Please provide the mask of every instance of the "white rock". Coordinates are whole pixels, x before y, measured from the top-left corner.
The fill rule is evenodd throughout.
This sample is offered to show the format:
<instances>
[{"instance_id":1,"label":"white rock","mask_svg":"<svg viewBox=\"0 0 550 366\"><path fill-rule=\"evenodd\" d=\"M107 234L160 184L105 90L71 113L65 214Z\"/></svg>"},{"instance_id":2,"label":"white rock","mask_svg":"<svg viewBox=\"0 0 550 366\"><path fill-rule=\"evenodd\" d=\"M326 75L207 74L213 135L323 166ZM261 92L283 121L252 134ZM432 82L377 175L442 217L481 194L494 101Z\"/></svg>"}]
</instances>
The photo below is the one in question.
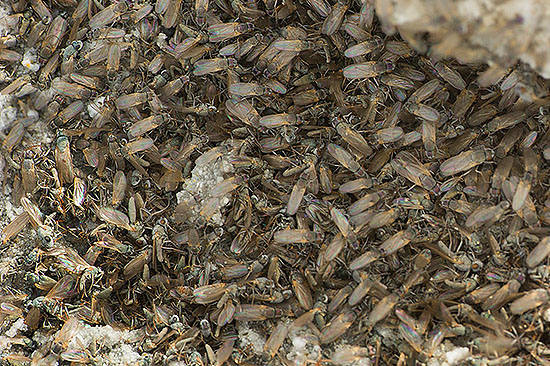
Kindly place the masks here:
<instances>
[{"instance_id":1,"label":"white rock","mask_svg":"<svg viewBox=\"0 0 550 366\"><path fill-rule=\"evenodd\" d=\"M216 161L200 166L196 166L191 172L191 177L185 179L181 191L176 194L178 204L183 202L187 202L191 209L191 217L196 218L201 210L211 197L211 191L214 186L225 179L227 174L234 171L233 167L229 160L229 154L216 158ZM209 223L215 226L222 226L224 221L221 210L230 203L229 195L221 197L219 207L212 217Z\"/></svg>"},{"instance_id":2,"label":"white rock","mask_svg":"<svg viewBox=\"0 0 550 366\"><path fill-rule=\"evenodd\" d=\"M11 127L12 122L17 119L17 109L12 105L13 99L11 96L4 95L0 95L0 131L4 131Z\"/></svg>"},{"instance_id":3,"label":"white rock","mask_svg":"<svg viewBox=\"0 0 550 366\"><path fill-rule=\"evenodd\" d=\"M543 315L543 319L547 322L550 322L550 308L548 308L544 311Z\"/></svg>"},{"instance_id":4,"label":"white rock","mask_svg":"<svg viewBox=\"0 0 550 366\"><path fill-rule=\"evenodd\" d=\"M88 114L92 119L96 117L100 112L102 109L104 105L105 99L106 98L102 96L97 98L87 105L87 110Z\"/></svg>"},{"instance_id":5,"label":"white rock","mask_svg":"<svg viewBox=\"0 0 550 366\"><path fill-rule=\"evenodd\" d=\"M40 64L37 60L37 56L35 48L31 48L27 50L26 51L23 56L23 60L21 62L22 65L28 69L33 72L37 72L40 68Z\"/></svg>"},{"instance_id":6,"label":"white rock","mask_svg":"<svg viewBox=\"0 0 550 366\"><path fill-rule=\"evenodd\" d=\"M237 326L237 330L239 337L240 346L244 349L251 349L257 356L261 356L263 351L264 346L266 341L266 338L250 327L248 323L244 322L239 322Z\"/></svg>"},{"instance_id":7,"label":"white rock","mask_svg":"<svg viewBox=\"0 0 550 366\"><path fill-rule=\"evenodd\" d=\"M470 354L469 348L465 347L459 347L445 353L445 357L447 362L450 366L455 365L467 358Z\"/></svg>"},{"instance_id":8,"label":"white rock","mask_svg":"<svg viewBox=\"0 0 550 366\"><path fill-rule=\"evenodd\" d=\"M460 62L486 62L505 63L500 66L508 67L513 65L518 59L528 64L545 78L550 78L550 2L546 0L509 0L505 1L493 0L456 0L449 2L435 2L431 0L374 0L377 14L386 28L420 35L426 32L431 33L434 39L441 42L442 58L453 57Z\"/></svg>"},{"instance_id":9,"label":"white rock","mask_svg":"<svg viewBox=\"0 0 550 366\"><path fill-rule=\"evenodd\" d=\"M10 18L11 11L10 7L7 2L3 1L0 1L0 36L6 36L9 32L12 27L19 22L19 20Z\"/></svg>"},{"instance_id":10,"label":"white rock","mask_svg":"<svg viewBox=\"0 0 550 366\"><path fill-rule=\"evenodd\" d=\"M301 350L305 348L307 344L307 342L304 338L298 337L294 337L292 341L293 345L297 350Z\"/></svg>"},{"instance_id":11,"label":"white rock","mask_svg":"<svg viewBox=\"0 0 550 366\"><path fill-rule=\"evenodd\" d=\"M14 322L14 323L8 331L6 331L6 335L9 337L13 337L17 336L18 331L23 331L27 330L27 327L25 323L23 318L19 318L18 320Z\"/></svg>"}]
</instances>

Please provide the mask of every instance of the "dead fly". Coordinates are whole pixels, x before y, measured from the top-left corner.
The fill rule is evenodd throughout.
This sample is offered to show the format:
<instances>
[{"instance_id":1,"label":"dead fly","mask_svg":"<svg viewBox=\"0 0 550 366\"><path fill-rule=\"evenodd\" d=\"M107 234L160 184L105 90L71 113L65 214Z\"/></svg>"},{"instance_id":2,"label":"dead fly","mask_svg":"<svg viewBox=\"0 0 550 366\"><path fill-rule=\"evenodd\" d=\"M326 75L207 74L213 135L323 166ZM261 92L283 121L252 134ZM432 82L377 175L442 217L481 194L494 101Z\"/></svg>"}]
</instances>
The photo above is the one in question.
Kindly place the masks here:
<instances>
[{"instance_id":1,"label":"dead fly","mask_svg":"<svg viewBox=\"0 0 550 366\"><path fill-rule=\"evenodd\" d=\"M234 176L224 180L212 187L211 193L212 197L222 197L226 195L240 186L244 181L243 177L238 176Z\"/></svg>"},{"instance_id":2,"label":"dead fly","mask_svg":"<svg viewBox=\"0 0 550 366\"><path fill-rule=\"evenodd\" d=\"M547 289L538 288L538 289L532 290L527 293L510 304L510 310L512 314L521 314L525 312L536 308L550 301L550 294Z\"/></svg>"},{"instance_id":3,"label":"dead fly","mask_svg":"<svg viewBox=\"0 0 550 366\"><path fill-rule=\"evenodd\" d=\"M214 162L220 157L229 152L229 150L228 146L223 145L221 146L215 147L205 152L201 155L195 160L195 164L200 167L211 163Z\"/></svg>"},{"instance_id":4,"label":"dead fly","mask_svg":"<svg viewBox=\"0 0 550 366\"><path fill-rule=\"evenodd\" d=\"M65 248L61 249L53 249L43 254L55 257L59 263L60 267L68 271L77 275L81 275L79 282L79 290L83 292L87 281L93 282L100 279L103 274L102 270L85 261L77 252L69 248Z\"/></svg>"},{"instance_id":5,"label":"dead fly","mask_svg":"<svg viewBox=\"0 0 550 366\"><path fill-rule=\"evenodd\" d=\"M253 25L249 23L221 23L212 25L208 29L210 42L220 42L225 41L238 36L252 29L253 29Z\"/></svg>"},{"instance_id":6,"label":"dead fly","mask_svg":"<svg viewBox=\"0 0 550 366\"><path fill-rule=\"evenodd\" d=\"M100 232L98 235L99 240L93 244L99 246L102 248L116 251L123 254L132 253L133 250L131 246L124 244L109 234Z\"/></svg>"},{"instance_id":7,"label":"dead fly","mask_svg":"<svg viewBox=\"0 0 550 366\"><path fill-rule=\"evenodd\" d=\"M257 83L234 83L229 86L229 92L234 96L242 98L258 96L262 96L266 92L265 88L261 85Z\"/></svg>"},{"instance_id":8,"label":"dead fly","mask_svg":"<svg viewBox=\"0 0 550 366\"><path fill-rule=\"evenodd\" d=\"M390 314L397 303L399 299L399 295L392 293L380 300L369 314L366 323L370 330L373 326L377 323L385 318Z\"/></svg>"},{"instance_id":9,"label":"dead fly","mask_svg":"<svg viewBox=\"0 0 550 366\"><path fill-rule=\"evenodd\" d=\"M331 219L344 237L347 241L348 240L356 249L358 245L357 240L354 229L351 225L343 212L335 207L331 207L330 212Z\"/></svg>"},{"instance_id":10,"label":"dead fly","mask_svg":"<svg viewBox=\"0 0 550 366\"><path fill-rule=\"evenodd\" d=\"M262 116L259 120L259 125L266 128L275 128L283 126L291 125L295 125L301 123L300 117L293 114L281 113L283 114L277 114Z\"/></svg>"},{"instance_id":11,"label":"dead fly","mask_svg":"<svg viewBox=\"0 0 550 366\"><path fill-rule=\"evenodd\" d=\"M517 185L512 202L512 209L515 211L519 211L524 204L528 195L529 195L534 178L531 173L527 172Z\"/></svg>"},{"instance_id":12,"label":"dead fly","mask_svg":"<svg viewBox=\"0 0 550 366\"><path fill-rule=\"evenodd\" d=\"M365 173L360 165L350 153L339 145L333 144L331 143L327 148L327 150L332 157L336 160L344 167L354 173L358 175L365 175Z\"/></svg>"},{"instance_id":13,"label":"dead fly","mask_svg":"<svg viewBox=\"0 0 550 366\"><path fill-rule=\"evenodd\" d=\"M490 119L498 113L498 109L494 105L491 104L483 106L471 114L467 121L470 126L477 126L481 125Z\"/></svg>"},{"instance_id":14,"label":"dead fly","mask_svg":"<svg viewBox=\"0 0 550 366\"><path fill-rule=\"evenodd\" d=\"M426 189L438 193L438 188L437 183L433 178L430 171L413 155L408 152L402 151L395 156L391 163L392 166L395 171L412 182Z\"/></svg>"},{"instance_id":15,"label":"dead fly","mask_svg":"<svg viewBox=\"0 0 550 366\"><path fill-rule=\"evenodd\" d=\"M118 109L128 109L143 104L149 100L149 95L144 92L135 93L121 96L115 101L115 104Z\"/></svg>"},{"instance_id":16,"label":"dead fly","mask_svg":"<svg viewBox=\"0 0 550 366\"><path fill-rule=\"evenodd\" d=\"M252 104L252 103L246 100L242 100L238 101L234 99L228 99L226 102L226 109L229 117L234 117L245 124L255 128L259 126L260 115L259 114Z\"/></svg>"},{"instance_id":17,"label":"dead fly","mask_svg":"<svg viewBox=\"0 0 550 366\"><path fill-rule=\"evenodd\" d=\"M478 149L466 151L446 160L441 164L440 169L442 176L450 176L462 172L466 171L474 167L483 163L487 160L491 160L494 154L492 150L483 148Z\"/></svg>"},{"instance_id":18,"label":"dead fly","mask_svg":"<svg viewBox=\"0 0 550 366\"><path fill-rule=\"evenodd\" d=\"M348 328L350 328L357 316L353 311L349 310L336 316L321 330L321 334L320 339L321 344L325 344L333 342L346 332Z\"/></svg>"},{"instance_id":19,"label":"dead fly","mask_svg":"<svg viewBox=\"0 0 550 366\"><path fill-rule=\"evenodd\" d=\"M422 138L425 150L426 150L426 155L429 159L433 159L435 157L436 147L437 149L436 142L436 133L437 131L436 122L432 120L432 121L425 119L422 122Z\"/></svg>"},{"instance_id":20,"label":"dead fly","mask_svg":"<svg viewBox=\"0 0 550 366\"><path fill-rule=\"evenodd\" d=\"M292 215L296 214L299 208L306 190L308 179L309 174L306 170L300 174L300 176L297 181L293 187L290 195L288 200L287 209L287 214Z\"/></svg>"},{"instance_id":21,"label":"dead fly","mask_svg":"<svg viewBox=\"0 0 550 366\"><path fill-rule=\"evenodd\" d=\"M164 115L153 115L143 119L131 125L127 132L130 138L135 138L140 136L160 126L164 122L166 121L167 117Z\"/></svg>"},{"instance_id":22,"label":"dead fly","mask_svg":"<svg viewBox=\"0 0 550 366\"><path fill-rule=\"evenodd\" d=\"M333 260L341 253L345 246L345 238L341 233L337 233L333 238L328 245L325 250L321 252L318 261L319 264L324 264L324 261L329 262Z\"/></svg>"},{"instance_id":23,"label":"dead fly","mask_svg":"<svg viewBox=\"0 0 550 366\"><path fill-rule=\"evenodd\" d=\"M352 346L345 346L340 349L334 352L331 356L330 360L333 364L338 365L345 365L352 364L357 361L362 362L360 361L364 359L368 359L372 355L370 350L366 347Z\"/></svg>"},{"instance_id":24,"label":"dead fly","mask_svg":"<svg viewBox=\"0 0 550 366\"><path fill-rule=\"evenodd\" d=\"M113 22L123 13L127 10L127 3L114 3L104 8L100 11L95 14L89 21L89 26L92 30L103 27Z\"/></svg>"},{"instance_id":25,"label":"dead fly","mask_svg":"<svg viewBox=\"0 0 550 366\"><path fill-rule=\"evenodd\" d=\"M236 307L234 319L238 321L263 321L269 319L280 317L282 314L281 310L279 309L264 305L248 304L243 304Z\"/></svg>"},{"instance_id":26,"label":"dead fly","mask_svg":"<svg viewBox=\"0 0 550 366\"><path fill-rule=\"evenodd\" d=\"M73 202L75 206L81 209L84 209L83 205L85 200L86 200L86 194L87 188L86 184L83 180L78 177L74 176L73 187Z\"/></svg>"},{"instance_id":27,"label":"dead fly","mask_svg":"<svg viewBox=\"0 0 550 366\"><path fill-rule=\"evenodd\" d=\"M439 112L435 109L431 107L421 103L405 103L405 107L410 113L423 119L431 122L435 122L439 121L440 117Z\"/></svg>"},{"instance_id":28,"label":"dead fly","mask_svg":"<svg viewBox=\"0 0 550 366\"><path fill-rule=\"evenodd\" d=\"M371 216L368 222L368 226L372 229L375 229L383 227L392 223L400 216L402 212L399 208L392 208L385 211L379 212Z\"/></svg>"},{"instance_id":29,"label":"dead fly","mask_svg":"<svg viewBox=\"0 0 550 366\"><path fill-rule=\"evenodd\" d=\"M281 51L294 52L300 52L308 50L312 50L317 48L321 46L322 44L311 41L296 39L298 40L278 40L274 42L274 46L277 50Z\"/></svg>"},{"instance_id":30,"label":"dead fly","mask_svg":"<svg viewBox=\"0 0 550 366\"><path fill-rule=\"evenodd\" d=\"M295 295L301 307L305 310L310 310L313 306L313 301L311 293L307 283L302 275L295 271L292 275L292 287Z\"/></svg>"},{"instance_id":31,"label":"dead fly","mask_svg":"<svg viewBox=\"0 0 550 366\"><path fill-rule=\"evenodd\" d=\"M92 95L92 91L86 87L75 83L70 83L59 78L57 78L52 81L52 88L57 94L71 98L78 99L88 99Z\"/></svg>"},{"instance_id":32,"label":"dead fly","mask_svg":"<svg viewBox=\"0 0 550 366\"><path fill-rule=\"evenodd\" d=\"M510 205L508 201L503 201L497 205L485 208L479 208L469 215L465 223L466 227L470 227L475 228L479 227L484 224L491 224L497 222L508 209Z\"/></svg>"},{"instance_id":33,"label":"dead fly","mask_svg":"<svg viewBox=\"0 0 550 366\"><path fill-rule=\"evenodd\" d=\"M29 85L30 80L29 75L24 75L14 79L11 83L4 87L0 92L1 95L10 95L15 93L19 91L26 86Z\"/></svg>"},{"instance_id":34,"label":"dead fly","mask_svg":"<svg viewBox=\"0 0 550 366\"><path fill-rule=\"evenodd\" d=\"M362 153L366 156L370 156L373 151L364 138L359 132L355 130L347 123L341 122L337 118L335 127L338 133L348 144Z\"/></svg>"},{"instance_id":35,"label":"dead fly","mask_svg":"<svg viewBox=\"0 0 550 366\"><path fill-rule=\"evenodd\" d=\"M354 290L349 284L338 291L330 302L327 307L327 311L330 313L334 313L339 307L345 303L348 297L353 291Z\"/></svg>"},{"instance_id":36,"label":"dead fly","mask_svg":"<svg viewBox=\"0 0 550 366\"><path fill-rule=\"evenodd\" d=\"M509 281L486 299L481 306L484 311L493 309L497 310L503 305L507 302L518 292L524 281L524 277L520 274L515 278Z\"/></svg>"},{"instance_id":37,"label":"dead fly","mask_svg":"<svg viewBox=\"0 0 550 366\"><path fill-rule=\"evenodd\" d=\"M385 255L389 255L394 253L406 245L412 240L414 239L416 235L415 231L410 228L399 232L395 234L380 245L379 250Z\"/></svg>"},{"instance_id":38,"label":"dead fly","mask_svg":"<svg viewBox=\"0 0 550 366\"><path fill-rule=\"evenodd\" d=\"M393 74L385 74L380 77L381 82L391 87L400 89L405 90L409 90L414 89L414 85L413 81L407 78L403 77ZM399 100L403 100L406 98L402 98Z\"/></svg>"},{"instance_id":39,"label":"dead fly","mask_svg":"<svg viewBox=\"0 0 550 366\"><path fill-rule=\"evenodd\" d=\"M139 138L135 140L127 143L124 147L124 149L125 153L129 155L133 155L137 153L146 151L152 149L154 146L154 142L152 139L148 138Z\"/></svg>"},{"instance_id":40,"label":"dead fly","mask_svg":"<svg viewBox=\"0 0 550 366\"><path fill-rule=\"evenodd\" d=\"M495 170L491 180L491 188L490 192L493 196L497 196L500 191L505 180L507 179L513 164L514 158L509 156L501 160L498 164Z\"/></svg>"},{"instance_id":41,"label":"dead fly","mask_svg":"<svg viewBox=\"0 0 550 366\"><path fill-rule=\"evenodd\" d=\"M34 2L31 5L33 9L39 16L43 23L46 25L50 24L53 18L51 11L45 3L42 0L38 0Z\"/></svg>"},{"instance_id":42,"label":"dead fly","mask_svg":"<svg viewBox=\"0 0 550 366\"><path fill-rule=\"evenodd\" d=\"M263 350L263 355L268 359L273 358L278 352L283 343L287 336L288 332L288 328L284 323L279 323L273 330L265 343Z\"/></svg>"},{"instance_id":43,"label":"dead fly","mask_svg":"<svg viewBox=\"0 0 550 366\"><path fill-rule=\"evenodd\" d=\"M382 41L378 38L372 38L374 39L367 40L359 43L346 49L344 55L349 58L353 58L365 55L371 52L382 45Z\"/></svg>"},{"instance_id":44,"label":"dead fly","mask_svg":"<svg viewBox=\"0 0 550 366\"><path fill-rule=\"evenodd\" d=\"M99 218L108 223L127 230L131 231L135 231L136 229L130 225L128 216L125 214L115 209L108 207L102 207L104 208L99 208L97 213Z\"/></svg>"},{"instance_id":45,"label":"dead fly","mask_svg":"<svg viewBox=\"0 0 550 366\"><path fill-rule=\"evenodd\" d=\"M26 193L32 193L36 187L38 182L38 178L37 174L36 167L32 159L27 158L23 160L21 168L21 177L23 188Z\"/></svg>"},{"instance_id":46,"label":"dead fly","mask_svg":"<svg viewBox=\"0 0 550 366\"><path fill-rule=\"evenodd\" d=\"M60 133L57 138L55 152L55 156L57 171L59 175L59 180L62 185L66 183L73 183L75 177L74 172L71 150L68 138L64 134Z\"/></svg>"},{"instance_id":47,"label":"dead fly","mask_svg":"<svg viewBox=\"0 0 550 366\"><path fill-rule=\"evenodd\" d=\"M547 258L550 253L550 237L545 237L531 250L527 257L525 261L528 268L534 268Z\"/></svg>"},{"instance_id":48,"label":"dead fly","mask_svg":"<svg viewBox=\"0 0 550 366\"><path fill-rule=\"evenodd\" d=\"M361 178L348 182L347 182L343 184L339 187L339 192L344 194L349 193L355 193L368 188L372 187L372 179L368 178Z\"/></svg>"},{"instance_id":49,"label":"dead fly","mask_svg":"<svg viewBox=\"0 0 550 366\"><path fill-rule=\"evenodd\" d=\"M322 239L320 235L314 232L304 229L286 229L281 231L275 232L273 236L274 241L280 244L303 243L313 242Z\"/></svg>"},{"instance_id":50,"label":"dead fly","mask_svg":"<svg viewBox=\"0 0 550 366\"><path fill-rule=\"evenodd\" d=\"M171 28L175 26L178 19L178 17L181 8L182 0L169 0L166 10L162 18L162 26L166 28Z\"/></svg>"},{"instance_id":51,"label":"dead fly","mask_svg":"<svg viewBox=\"0 0 550 366\"><path fill-rule=\"evenodd\" d=\"M383 74L391 71L396 67L393 63L384 62L380 61L369 61L364 63L353 64L344 68L343 71L343 77L350 79L363 79L372 78Z\"/></svg>"},{"instance_id":52,"label":"dead fly","mask_svg":"<svg viewBox=\"0 0 550 366\"><path fill-rule=\"evenodd\" d=\"M348 303L350 306L354 306L360 303L367 294L373 285L373 282L364 276L365 277L361 279L361 281L350 294L348 299Z\"/></svg>"},{"instance_id":53,"label":"dead fly","mask_svg":"<svg viewBox=\"0 0 550 366\"><path fill-rule=\"evenodd\" d=\"M72 103L60 112L57 116L63 123L66 123L81 113L84 108L84 103L80 100L78 100Z\"/></svg>"},{"instance_id":54,"label":"dead fly","mask_svg":"<svg viewBox=\"0 0 550 366\"><path fill-rule=\"evenodd\" d=\"M442 88L441 82L436 79L432 79L421 86L412 93L408 100L408 103L413 104L418 104L432 96L434 93Z\"/></svg>"},{"instance_id":55,"label":"dead fly","mask_svg":"<svg viewBox=\"0 0 550 366\"><path fill-rule=\"evenodd\" d=\"M146 264L150 263L151 257L151 249L147 249L142 252L136 256L124 266L123 270L123 274L126 279L130 279L136 276L141 275Z\"/></svg>"},{"instance_id":56,"label":"dead fly","mask_svg":"<svg viewBox=\"0 0 550 366\"><path fill-rule=\"evenodd\" d=\"M322 33L329 36L334 34L338 30L342 24L345 14L349 7L348 1L343 0L338 0L330 12L326 17L322 25L321 30Z\"/></svg>"},{"instance_id":57,"label":"dead fly","mask_svg":"<svg viewBox=\"0 0 550 366\"><path fill-rule=\"evenodd\" d=\"M16 51L5 48L4 49L0 43L0 60L3 61L10 62L15 63L13 62L18 62L22 59L22 55L21 55L17 52Z\"/></svg>"},{"instance_id":58,"label":"dead fly","mask_svg":"<svg viewBox=\"0 0 550 366\"><path fill-rule=\"evenodd\" d=\"M450 67L446 64L440 61L435 64L434 68L442 79L443 79L456 89L461 90L466 89L466 83L460 74L455 70Z\"/></svg>"},{"instance_id":59,"label":"dead fly","mask_svg":"<svg viewBox=\"0 0 550 366\"><path fill-rule=\"evenodd\" d=\"M12 238L19 234L26 226L30 221L30 217L27 212L23 212L22 214L18 216L5 227L2 231L2 240L4 244Z\"/></svg>"},{"instance_id":60,"label":"dead fly","mask_svg":"<svg viewBox=\"0 0 550 366\"><path fill-rule=\"evenodd\" d=\"M113 182L113 187L112 202L111 202L114 207L117 207L118 205L124 198L125 193L127 185L127 181L125 176L122 171L117 171L114 177Z\"/></svg>"},{"instance_id":61,"label":"dead fly","mask_svg":"<svg viewBox=\"0 0 550 366\"><path fill-rule=\"evenodd\" d=\"M157 91L160 99L163 101L172 97L182 90L185 85L189 82L189 79L186 75L181 77L170 81L160 87Z\"/></svg>"},{"instance_id":62,"label":"dead fly","mask_svg":"<svg viewBox=\"0 0 550 366\"><path fill-rule=\"evenodd\" d=\"M402 128L398 127L392 127L390 128L386 128L377 130L372 136L372 140L377 144L388 144L398 142L404 135Z\"/></svg>"},{"instance_id":63,"label":"dead fly","mask_svg":"<svg viewBox=\"0 0 550 366\"><path fill-rule=\"evenodd\" d=\"M329 14L331 10L330 5L324 0L308 0L307 2L310 7L319 15L323 18L326 18Z\"/></svg>"},{"instance_id":64,"label":"dead fly","mask_svg":"<svg viewBox=\"0 0 550 366\"><path fill-rule=\"evenodd\" d=\"M526 116L524 111L518 111L514 112L511 112L507 114L500 116L496 117L485 126L490 133L494 133L500 130L512 127L524 120Z\"/></svg>"},{"instance_id":65,"label":"dead fly","mask_svg":"<svg viewBox=\"0 0 550 366\"><path fill-rule=\"evenodd\" d=\"M26 128L31 126L37 119L33 116L29 116L24 118L16 120L13 125L3 143L3 147L10 153L22 140L26 131Z\"/></svg>"},{"instance_id":66,"label":"dead fly","mask_svg":"<svg viewBox=\"0 0 550 366\"><path fill-rule=\"evenodd\" d=\"M43 41L41 47L41 55L46 58L48 58L55 52L59 45L68 28L68 24L67 20L60 15L57 15L50 24L49 28Z\"/></svg>"}]
</instances>

